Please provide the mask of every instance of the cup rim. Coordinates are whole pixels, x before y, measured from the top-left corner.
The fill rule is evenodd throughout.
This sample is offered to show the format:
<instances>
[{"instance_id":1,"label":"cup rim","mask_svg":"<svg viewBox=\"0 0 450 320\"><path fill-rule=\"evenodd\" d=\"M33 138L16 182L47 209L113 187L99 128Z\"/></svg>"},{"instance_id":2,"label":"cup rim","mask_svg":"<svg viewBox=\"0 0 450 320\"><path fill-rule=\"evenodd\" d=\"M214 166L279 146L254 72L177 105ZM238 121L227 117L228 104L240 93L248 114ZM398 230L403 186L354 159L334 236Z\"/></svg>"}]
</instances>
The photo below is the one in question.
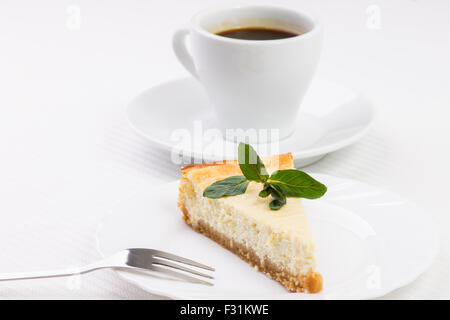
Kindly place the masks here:
<instances>
[{"instance_id":1,"label":"cup rim","mask_svg":"<svg viewBox=\"0 0 450 320\"><path fill-rule=\"evenodd\" d=\"M260 4L252 5L242 5L220 6L211 7L198 12L190 20L191 28L200 34L214 40L231 43L245 45L269 45L293 42L309 39L319 32L321 28L321 25L319 20L308 12L277 5L270 5ZM292 37L282 39L260 40L237 39L220 36L204 29L200 24L201 17L210 14L221 11L233 9L247 9L249 8L255 8L261 9L261 8L290 11L295 13L310 21L312 25L312 28L306 32Z\"/></svg>"}]
</instances>

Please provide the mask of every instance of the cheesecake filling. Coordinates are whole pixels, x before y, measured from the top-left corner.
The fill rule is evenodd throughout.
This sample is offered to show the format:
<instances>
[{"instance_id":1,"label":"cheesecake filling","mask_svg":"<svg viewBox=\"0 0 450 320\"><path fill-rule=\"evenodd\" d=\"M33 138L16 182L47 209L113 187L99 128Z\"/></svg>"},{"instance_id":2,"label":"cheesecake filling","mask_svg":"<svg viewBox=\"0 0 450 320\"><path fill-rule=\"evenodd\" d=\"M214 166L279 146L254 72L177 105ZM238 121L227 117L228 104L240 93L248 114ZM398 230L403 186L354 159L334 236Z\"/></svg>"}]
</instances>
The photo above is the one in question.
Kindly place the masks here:
<instances>
[{"instance_id":1,"label":"cheesecake filling","mask_svg":"<svg viewBox=\"0 0 450 320\"><path fill-rule=\"evenodd\" d=\"M238 244L252 251L259 259L261 264L269 262L284 269L292 275L306 275L314 271L315 261L313 256L314 246L309 230L306 226L306 217L300 199L289 198L288 204L278 211L272 211L267 207L271 197L262 198L257 195L261 189L260 184L250 183L246 193L238 196L216 199L210 199L202 196L203 190L200 186L192 184L189 179L183 179L182 183L185 194L182 200L188 215L189 222L195 230L202 229L202 224L207 223L209 228L222 235L231 242L228 247Z\"/></svg>"}]
</instances>

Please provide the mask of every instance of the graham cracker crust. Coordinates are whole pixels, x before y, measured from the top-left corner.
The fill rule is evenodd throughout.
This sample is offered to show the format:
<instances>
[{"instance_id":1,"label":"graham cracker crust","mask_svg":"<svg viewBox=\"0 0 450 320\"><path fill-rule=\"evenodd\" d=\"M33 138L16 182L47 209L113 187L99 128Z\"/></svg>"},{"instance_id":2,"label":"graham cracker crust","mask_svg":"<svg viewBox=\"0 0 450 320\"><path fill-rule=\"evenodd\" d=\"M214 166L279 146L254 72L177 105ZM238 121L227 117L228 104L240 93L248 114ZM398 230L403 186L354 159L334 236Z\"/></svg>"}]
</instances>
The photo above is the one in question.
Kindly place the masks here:
<instances>
[{"instance_id":1,"label":"graham cracker crust","mask_svg":"<svg viewBox=\"0 0 450 320\"><path fill-rule=\"evenodd\" d=\"M184 221L196 231L203 234L235 254L255 268L259 271L264 273L274 280L278 281L290 291L295 292L317 293L321 291L323 282L322 276L316 272L312 272L308 274L298 276L281 269L269 260L265 259L262 261L251 248L249 248L232 240L215 230L202 220L198 221L197 225L194 227L189 219L189 214L184 206L180 208L183 213Z\"/></svg>"}]
</instances>

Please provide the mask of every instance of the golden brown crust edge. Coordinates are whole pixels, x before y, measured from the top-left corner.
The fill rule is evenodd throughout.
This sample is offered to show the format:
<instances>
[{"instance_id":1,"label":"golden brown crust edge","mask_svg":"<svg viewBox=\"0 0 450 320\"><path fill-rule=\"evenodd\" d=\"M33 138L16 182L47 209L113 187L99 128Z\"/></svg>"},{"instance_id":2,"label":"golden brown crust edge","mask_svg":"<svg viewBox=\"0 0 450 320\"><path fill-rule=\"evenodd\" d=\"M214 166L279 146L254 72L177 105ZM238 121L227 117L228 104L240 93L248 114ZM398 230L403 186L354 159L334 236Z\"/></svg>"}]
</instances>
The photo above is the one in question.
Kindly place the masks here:
<instances>
[{"instance_id":1,"label":"golden brown crust edge","mask_svg":"<svg viewBox=\"0 0 450 320\"><path fill-rule=\"evenodd\" d=\"M181 170L182 174L188 173L188 171L200 169L209 167L220 166L228 167L233 168L239 168L237 160L223 160L214 162L198 164L191 164L184 166ZM262 159L265 166L270 167L277 164L277 161L280 168L289 167L293 167L293 158L291 153L284 154L276 155L268 157Z\"/></svg>"},{"instance_id":2,"label":"golden brown crust edge","mask_svg":"<svg viewBox=\"0 0 450 320\"><path fill-rule=\"evenodd\" d=\"M268 259L262 261L255 253L252 249L238 243L217 232L203 221L199 221L198 225L194 227L189 220L189 214L185 208L180 208L184 215L185 222L195 230L211 239L238 256L243 260L250 264L251 266L264 273L274 280L278 281L280 283L287 289L292 292L297 292L318 293L322 290L323 284L323 279L320 273L314 272L299 276L290 273L280 269Z\"/></svg>"}]
</instances>

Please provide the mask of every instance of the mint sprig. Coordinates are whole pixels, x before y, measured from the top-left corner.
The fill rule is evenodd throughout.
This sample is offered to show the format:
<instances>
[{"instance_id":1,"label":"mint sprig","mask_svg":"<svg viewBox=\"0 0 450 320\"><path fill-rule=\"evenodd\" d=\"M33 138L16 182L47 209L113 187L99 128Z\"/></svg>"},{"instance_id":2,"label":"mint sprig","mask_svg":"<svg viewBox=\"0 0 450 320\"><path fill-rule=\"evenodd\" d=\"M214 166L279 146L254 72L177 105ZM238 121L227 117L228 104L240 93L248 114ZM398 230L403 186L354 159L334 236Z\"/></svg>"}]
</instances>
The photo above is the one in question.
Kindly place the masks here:
<instances>
[{"instance_id":1,"label":"mint sprig","mask_svg":"<svg viewBox=\"0 0 450 320\"><path fill-rule=\"evenodd\" d=\"M293 169L288 169L284 170L280 170L273 172L269 179L268 183L272 186L275 186L281 189L284 194L289 197L298 197L311 199L315 199L323 196L327 189L326 186L316 180L304 172L299 170Z\"/></svg>"},{"instance_id":2,"label":"mint sprig","mask_svg":"<svg viewBox=\"0 0 450 320\"><path fill-rule=\"evenodd\" d=\"M203 192L203 196L209 198L216 199L228 196L233 196L245 193L250 181L263 183L263 187L258 196L265 197L271 196L272 200L269 204L270 210L280 210L287 202L287 197L293 197L313 199L319 198L325 194L327 190L326 186L302 171L294 169L278 170L269 175L262 161L254 149L248 144L240 143L238 150L238 162L243 175L239 176L233 176L216 182L207 187Z\"/></svg>"},{"instance_id":3,"label":"mint sprig","mask_svg":"<svg viewBox=\"0 0 450 320\"><path fill-rule=\"evenodd\" d=\"M205 197L216 199L221 198L227 196L232 196L241 194L245 193L246 190L249 183L245 176L232 176L225 179L216 182L212 184L204 190L203 195Z\"/></svg>"},{"instance_id":4,"label":"mint sprig","mask_svg":"<svg viewBox=\"0 0 450 320\"><path fill-rule=\"evenodd\" d=\"M258 155L254 149L248 144L240 143L238 147L238 161L240 168L242 172L248 180L258 182L265 182L269 177L269 176L263 163Z\"/></svg>"}]
</instances>

